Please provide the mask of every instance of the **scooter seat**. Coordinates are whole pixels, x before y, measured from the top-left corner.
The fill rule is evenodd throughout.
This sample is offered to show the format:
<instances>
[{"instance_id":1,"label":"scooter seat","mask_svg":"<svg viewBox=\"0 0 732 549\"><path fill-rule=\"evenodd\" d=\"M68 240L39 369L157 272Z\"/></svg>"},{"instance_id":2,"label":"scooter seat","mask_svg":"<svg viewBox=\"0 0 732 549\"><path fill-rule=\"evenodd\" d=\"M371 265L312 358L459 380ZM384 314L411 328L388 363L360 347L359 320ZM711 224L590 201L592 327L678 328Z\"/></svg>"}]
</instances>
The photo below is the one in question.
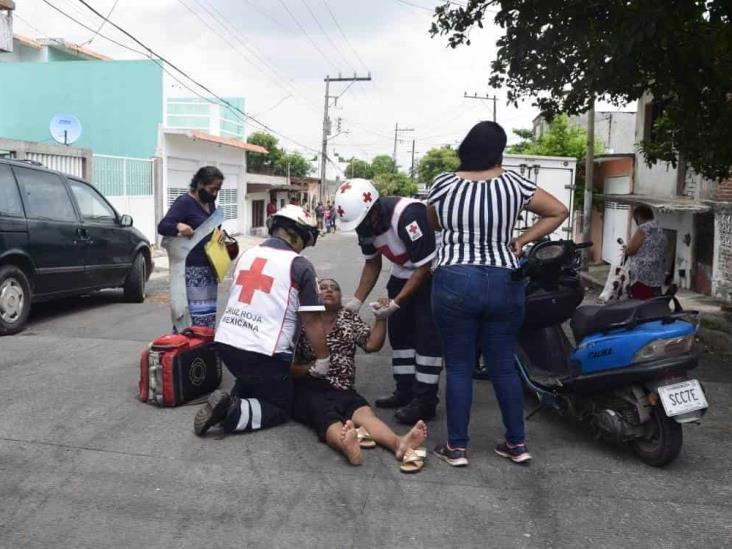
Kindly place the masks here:
<instances>
[{"instance_id":1,"label":"scooter seat","mask_svg":"<svg viewBox=\"0 0 732 549\"><path fill-rule=\"evenodd\" d=\"M660 297L648 300L624 300L603 305L587 305L579 307L574 313L571 320L571 327L577 343L590 334L604 331L615 325L620 325L631 320L635 314L635 319L639 321L662 318L672 313L669 307L670 297Z\"/></svg>"}]
</instances>

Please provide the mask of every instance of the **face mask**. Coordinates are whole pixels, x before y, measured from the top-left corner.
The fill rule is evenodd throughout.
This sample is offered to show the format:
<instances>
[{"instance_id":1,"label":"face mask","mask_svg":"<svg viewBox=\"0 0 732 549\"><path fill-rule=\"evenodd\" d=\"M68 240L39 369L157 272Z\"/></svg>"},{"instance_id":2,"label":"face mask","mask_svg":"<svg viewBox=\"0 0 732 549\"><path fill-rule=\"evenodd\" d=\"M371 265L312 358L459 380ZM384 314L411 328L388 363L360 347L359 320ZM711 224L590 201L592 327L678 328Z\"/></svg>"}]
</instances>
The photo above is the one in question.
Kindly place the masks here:
<instances>
[{"instance_id":1,"label":"face mask","mask_svg":"<svg viewBox=\"0 0 732 549\"><path fill-rule=\"evenodd\" d=\"M198 191L198 195L201 200L205 203L214 203L216 200L216 196L209 192L204 188L202 188Z\"/></svg>"}]
</instances>

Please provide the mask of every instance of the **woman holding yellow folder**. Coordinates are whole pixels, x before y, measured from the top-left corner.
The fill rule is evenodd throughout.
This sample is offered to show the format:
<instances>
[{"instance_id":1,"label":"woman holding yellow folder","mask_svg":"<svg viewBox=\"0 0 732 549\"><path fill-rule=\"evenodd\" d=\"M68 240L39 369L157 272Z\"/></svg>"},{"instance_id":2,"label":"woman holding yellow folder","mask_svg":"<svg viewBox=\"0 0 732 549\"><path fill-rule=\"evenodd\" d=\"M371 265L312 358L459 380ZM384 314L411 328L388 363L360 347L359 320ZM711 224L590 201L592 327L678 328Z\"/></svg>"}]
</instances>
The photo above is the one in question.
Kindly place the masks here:
<instances>
[{"instance_id":1,"label":"woman holding yellow folder","mask_svg":"<svg viewBox=\"0 0 732 549\"><path fill-rule=\"evenodd\" d=\"M207 166L199 169L191 180L189 192L177 198L158 226L158 233L164 236L179 236L190 238L194 232L216 209L215 201L224 179L222 172L214 166ZM190 315L194 326L215 327L218 282L204 247L211 237L209 236L192 249L186 260L185 276Z\"/></svg>"}]
</instances>

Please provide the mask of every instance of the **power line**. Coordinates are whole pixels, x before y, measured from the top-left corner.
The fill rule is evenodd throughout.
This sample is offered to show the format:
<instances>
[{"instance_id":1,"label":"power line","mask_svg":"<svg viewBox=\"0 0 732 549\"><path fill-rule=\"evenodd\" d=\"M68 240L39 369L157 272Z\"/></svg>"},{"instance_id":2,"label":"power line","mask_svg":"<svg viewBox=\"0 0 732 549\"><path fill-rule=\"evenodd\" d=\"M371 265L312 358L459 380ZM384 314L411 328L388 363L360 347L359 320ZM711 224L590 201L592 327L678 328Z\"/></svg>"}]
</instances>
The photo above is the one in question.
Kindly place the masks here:
<instances>
[{"instance_id":1,"label":"power line","mask_svg":"<svg viewBox=\"0 0 732 549\"><path fill-rule=\"evenodd\" d=\"M94 34L85 42L80 46L84 46L89 44L95 39L106 23L106 21L102 21L102 22L99 26ZM117 6L120 0L115 0L106 17L109 18L112 14Z\"/></svg>"},{"instance_id":2,"label":"power line","mask_svg":"<svg viewBox=\"0 0 732 549\"><path fill-rule=\"evenodd\" d=\"M335 15L328 4L327 0L323 0L323 4L325 5L326 9L330 15L340 34L354 55L367 71L370 70L368 66L361 57L358 52L353 46L347 36L344 32Z\"/></svg>"},{"instance_id":3,"label":"power line","mask_svg":"<svg viewBox=\"0 0 732 549\"><path fill-rule=\"evenodd\" d=\"M339 69L332 61L323 51L317 44L300 22L288 7L283 0L278 1L296 24L302 33L304 34L311 44L328 63L337 70Z\"/></svg>"},{"instance_id":4,"label":"power line","mask_svg":"<svg viewBox=\"0 0 732 549\"><path fill-rule=\"evenodd\" d=\"M82 4L100 18L104 19L111 25L123 34L132 40L153 56L165 63L194 84L194 85L203 90L231 110L240 113L245 119L249 120L269 132L306 149L317 152L317 149L305 145L275 130L266 124L256 119L214 92L205 85L195 79L183 70L142 42L130 33L111 20L107 18L90 5L84 0L77 0ZM46 3L50 5L65 15L67 15L61 10L52 5L48 0L42 0Z\"/></svg>"},{"instance_id":5,"label":"power line","mask_svg":"<svg viewBox=\"0 0 732 549\"><path fill-rule=\"evenodd\" d=\"M331 38L324 28L306 0L301 0L305 6L310 15L316 23L319 28L325 37L331 45L333 49L346 63L355 73L357 70L343 54L341 53L339 48L335 42Z\"/></svg>"},{"instance_id":6,"label":"power line","mask_svg":"<svg viewBox=\"0 0 732 549\"><path fill-rule=\"evenodd\" d=\"M193 0L208 15L223 28L225 35L215 29L195 10L181 0L177 1L191 13L212 32L226 42L239 56L256 69L258 68L249 57L243 55L236 45L229 40L226 35L227 33L240 43L263 67L271 72L271 75L266 75L273 83L289 93L293 93L294 90L290 89L286 80L279 74L277 70L270 66L265 59L261 57L258 53L239 37L235 29L233 31L220 19L197 0ZM222 14L218 11L219 15L223 18Z\"/></svg>"}]
</instances>

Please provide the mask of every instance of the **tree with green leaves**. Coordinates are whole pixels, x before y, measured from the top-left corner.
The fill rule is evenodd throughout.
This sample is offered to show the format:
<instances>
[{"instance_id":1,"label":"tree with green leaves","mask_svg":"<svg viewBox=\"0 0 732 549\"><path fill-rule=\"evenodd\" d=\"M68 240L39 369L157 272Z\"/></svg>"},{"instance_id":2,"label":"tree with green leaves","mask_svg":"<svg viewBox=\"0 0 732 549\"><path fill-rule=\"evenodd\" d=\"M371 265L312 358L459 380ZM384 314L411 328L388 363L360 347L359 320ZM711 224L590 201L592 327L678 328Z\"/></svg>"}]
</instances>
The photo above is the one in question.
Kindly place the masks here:
<instances>
[{"instance_id":1,"label":"tree with green leaves","mask_svg":"<svg viewBox=\"0 0 732 549\"><path fill-rule=\"evenodd\" d=\"M512 130L514 134L522 138L522 141L506 148L509 154L520 154L544 156L551 156L574 157L579 161L585 158L587 149L587 132L584 128L573 126L569 123L569 118L564 113L553 119L548 126L548 130L537 138L531 130L525 129ZM594 148L594 154L600 154L604 148L602 141L595 135Z\"/></svg>"},{"instance_id":2,"label":"tree with green leaves","mask_svg":"<svg viewBox=\"0 0 732 549\"><path fill-rule=\"evenodd\" d=\"M281 176L287 176L289 164L289 175L293 177L306 177L312 170L312 166L308 160L299 153L290 153L279 147L279 140L274 136L265 132L254 132L248 138L246 142L264 147L269 154L247 152L247 170L253 173L268 173Z\"/></svg>"},{"instance_id":3,"label":"tree with green leaves","mask_svg":"<svg viewBox=\"0 0 732 549\"><path fill-rule=\"evenodd\" d=\"M417 185L413 182L409 176L401 172L382 172L375 175L373 181L374 185L382 196L413 196L417 191Z\"/></svg>"},{"instance_id":4,"label":"tree with green leaves","mask_svg":"<svg viewBox=\"0 0 732 549\"><path fill-rule=\"evenodd\" d=\"M491 87L506 89L508 101L516 106L520 99L530 98L549 119L561 112L571 115L586 112L596 98L620 104L636 101L648 92L655 99L657 112L649 139L640 144L647 162L667 161L675 163L680 155L697 172L713 180L730 177L732 165L732 46L732 3L726 0L605 0L601 2L582 0L556 0L548 3L531 0L468 0L466 4L446 3L436 8L430 34L447 36L450 47L470 44L469 32L474 26L482 27L487 16L505 31L497 43L497 54L492 63Z\"/></svg>"},{"instance_id":5,"label":"tree with green leaves","mask_svg":"<svg viewBox=\"0 0 732 549\"><path fill-rule=\"evenodd\" d=\"M509 154L518 154L544 156L552 156L573 157L578 161L574 195L574 201L575 207L581 209L584 202L585 174L584 164L580 161L585 158L587 150L587 132L584 128L572 126L569 122L569 118L564 114L560 114L549 123L547 131L537 138L532 130L526 129L513 130L514 134L522 138L522 141L506 148ZM603 152L604 147L601 140L595 135L594 148L594 154L599 154Z\"/></svg>"},{"instance_id":6,"label":"tree with green leaves","mask_svg":"<svg viewBox=\"0 0 732 549\"><path fill-rule=\"evenodd\" d=\"M458 167L460 162L457 155L457 151L448 145L442 147L430 149L420 160L418 166L418 178L419 182L429 185L436 176L443 172L448 172L455 171Z\"/></svg>"},{"instance_id":7,"label":"tree with green leaves","mask_svg":"<svg viewBox=\"0 0 732 549\"><path fill-rule=\"evenodd\" d=\"M273 172L276 175L284 176L289 175L292 177L306 177L312 172L312 164L303 156L299 153L295 152L296 153L284 153L275 163Z\"/></svg>"},{"instance_id":8,"label":"tree with green leaves","mask_svg":"<svg viewBox=\"0 0 732 549\"><path fill-rule=\"evenodd\" d=\"M353 178L372 179L374 175L373 169L368 162L355 158L351 158L344 170L346 178Z\"/></svg>"},{"instance_id":9,"label":"tree with green leaves","mask_svg":"<svg viewBox=\"0 0 732 549\"><path fill-rule=\"evenodd\" d=\"M372 159L371 166L372 172L374 177L380 174L397 173L397 168L395 163L391 156L387 155L378 155Z\"/></svg>"},{"instance_id":10,"label":"tree with green leaves","mask_svg":"<svg viewBox=\"0 0 732 549\"><path fill-rule=\"evenodd\" d=\"M274 173L275 166L277 165L284 153L278 146L278 139L274 136L265 132L255 132L247 137L247 143L258 145L266 149L269 154L247 152L247 169L254 173L263 172Z\"/></svg>"}]
</instances>

